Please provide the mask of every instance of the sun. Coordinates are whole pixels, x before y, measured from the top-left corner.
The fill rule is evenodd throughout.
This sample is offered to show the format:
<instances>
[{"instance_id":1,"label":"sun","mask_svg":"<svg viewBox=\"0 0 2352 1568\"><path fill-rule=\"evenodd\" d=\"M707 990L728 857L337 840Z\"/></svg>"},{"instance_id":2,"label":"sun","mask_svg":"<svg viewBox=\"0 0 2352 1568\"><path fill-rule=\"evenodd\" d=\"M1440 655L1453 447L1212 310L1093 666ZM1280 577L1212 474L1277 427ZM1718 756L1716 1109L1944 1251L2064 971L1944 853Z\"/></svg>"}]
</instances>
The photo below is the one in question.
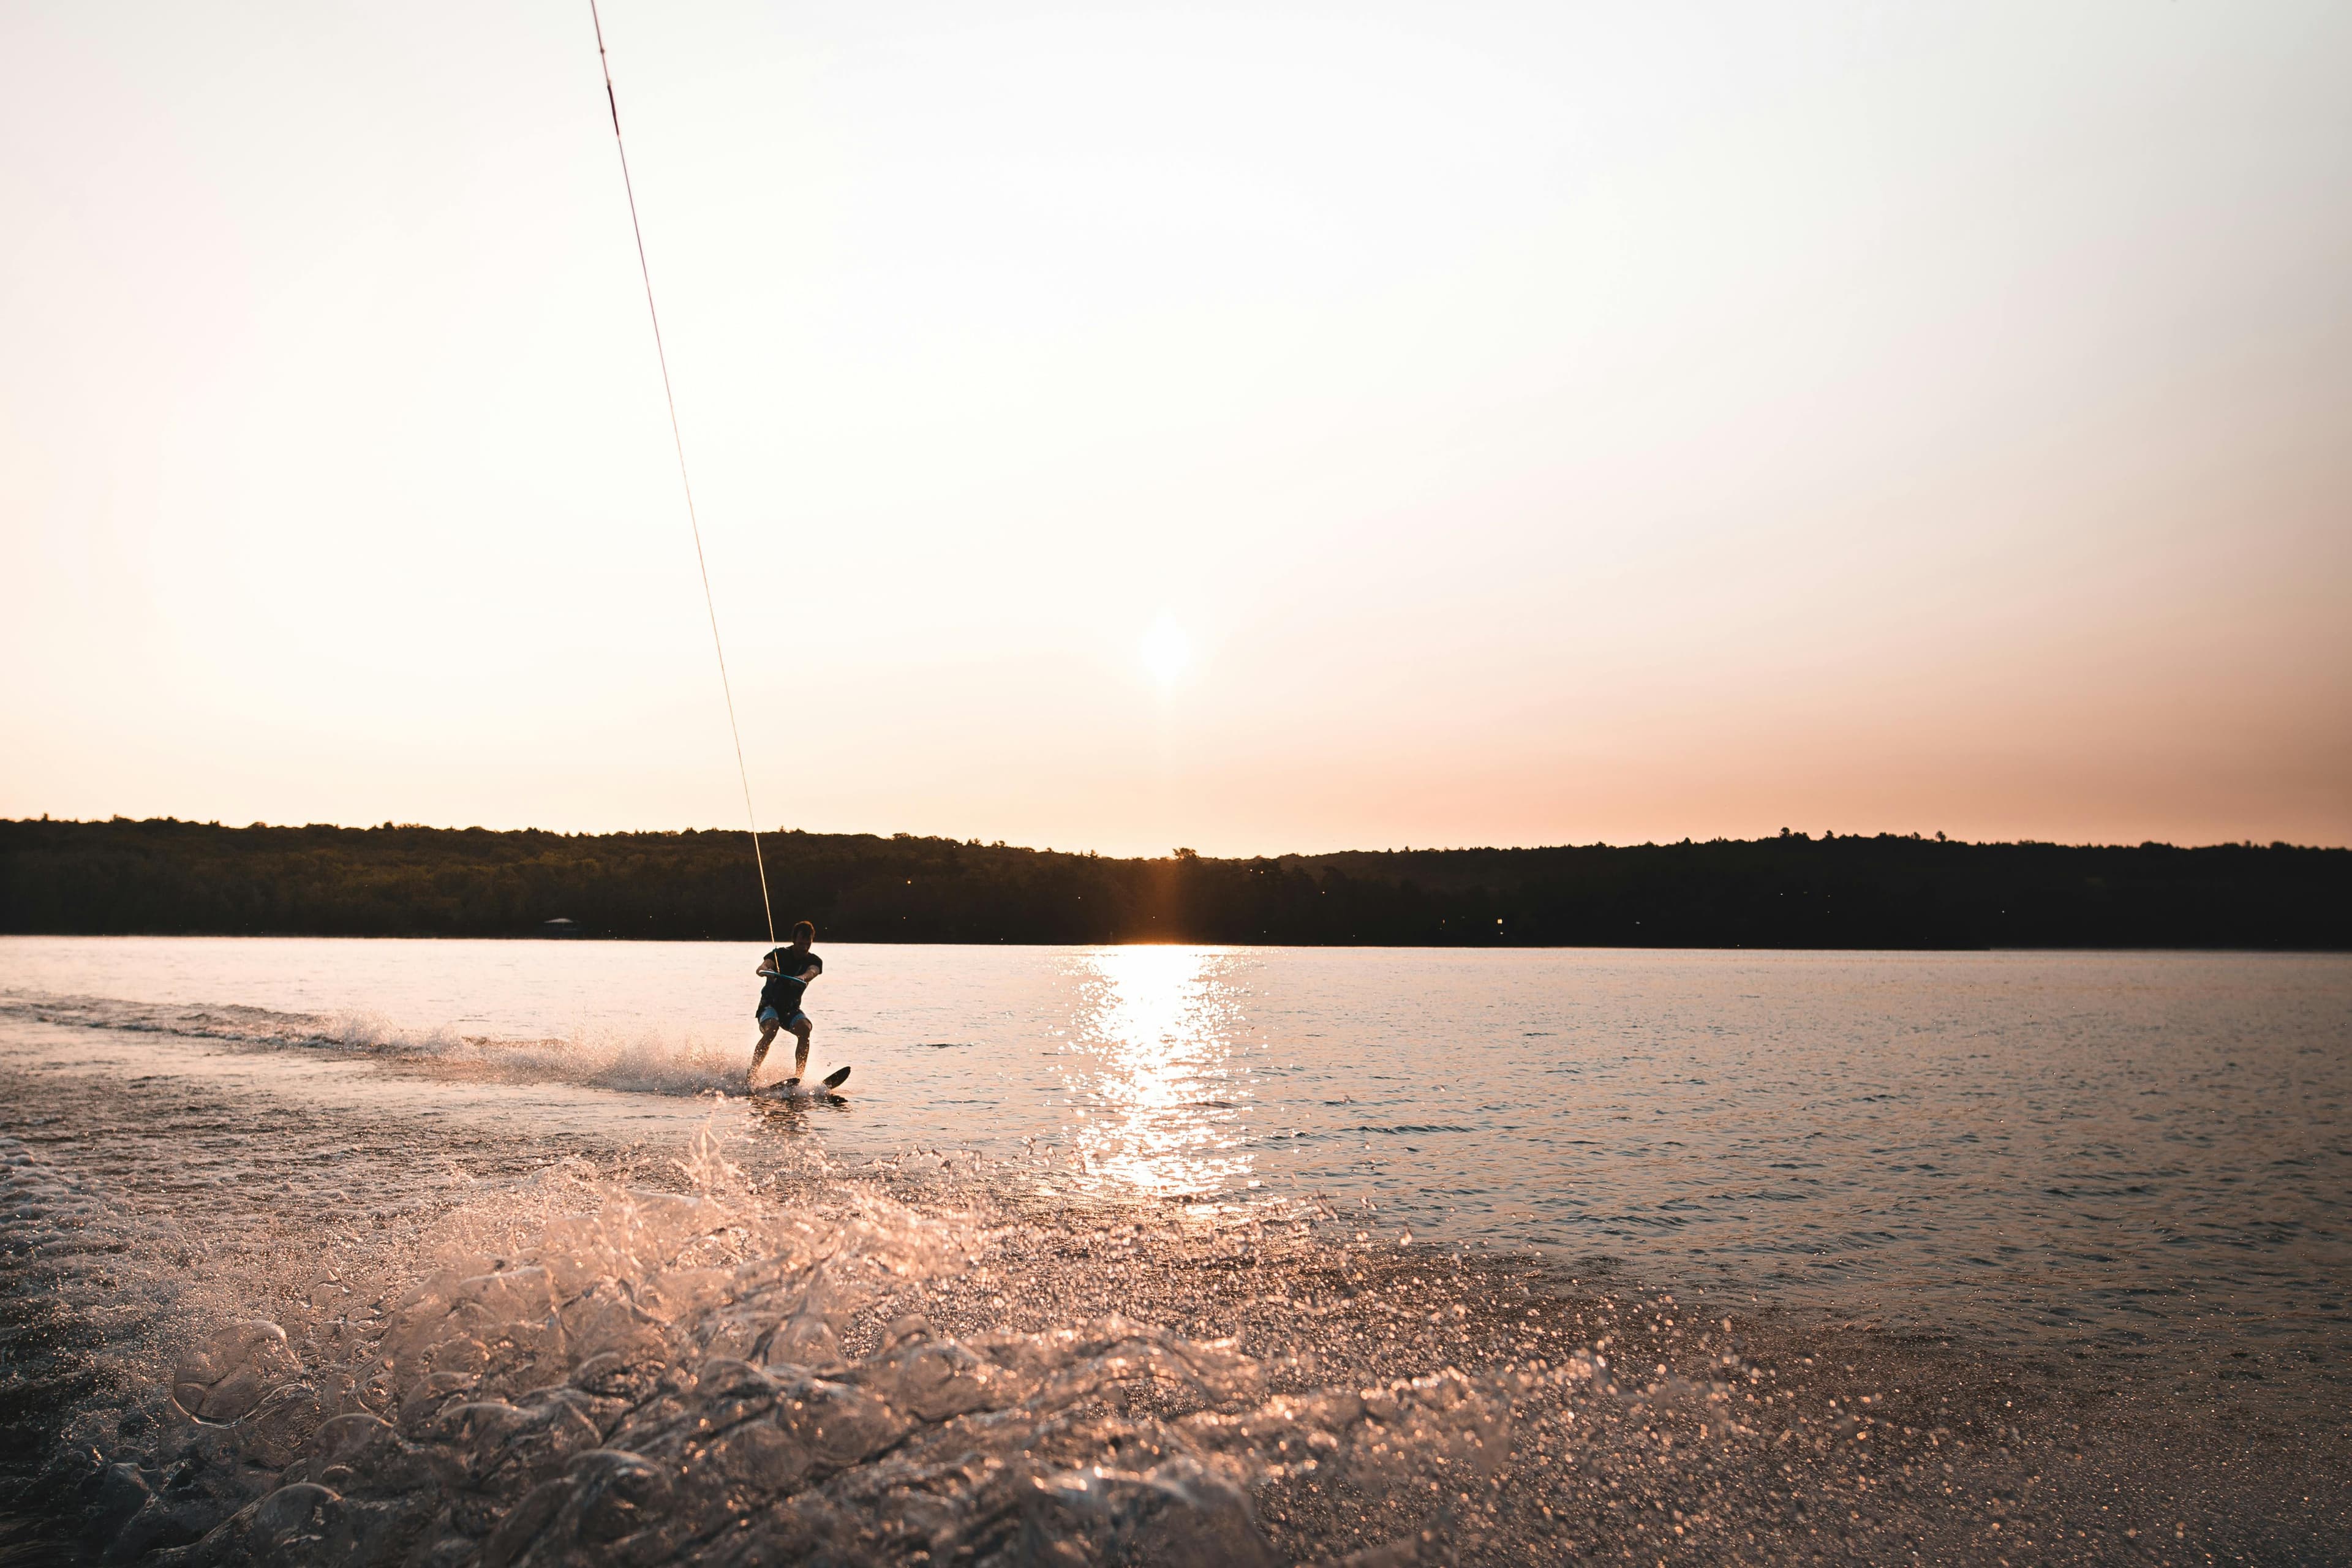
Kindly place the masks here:
<instances>
[{"instance_id":1,"label":"sun","mask_svg":"<svg viewBox=\"0 0 2352 1568\"><path fill-rule=\"evenodd\" d=\"M1162 616L1143 637L1139 648L1144 667L1163 691L1171 689L1178 683L1191 664L1192 653L1191 639L1171 616Z\"/></svg>"}]
</instances>

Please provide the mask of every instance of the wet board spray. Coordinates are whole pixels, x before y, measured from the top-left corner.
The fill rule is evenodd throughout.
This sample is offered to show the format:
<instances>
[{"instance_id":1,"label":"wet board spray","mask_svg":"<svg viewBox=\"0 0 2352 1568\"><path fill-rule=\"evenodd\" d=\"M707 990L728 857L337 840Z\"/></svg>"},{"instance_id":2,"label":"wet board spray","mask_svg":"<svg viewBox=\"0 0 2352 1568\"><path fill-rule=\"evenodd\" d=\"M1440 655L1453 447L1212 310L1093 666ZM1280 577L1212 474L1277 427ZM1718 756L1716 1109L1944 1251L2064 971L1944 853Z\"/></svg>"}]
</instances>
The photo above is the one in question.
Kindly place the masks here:
<instances>
[{"instance_id":1,"label":"wet board spray","mask_svg":"<svg viewBox=\"0 0 2352 1568\"><path fill-rule=\"evenodd\" d=\"M852 1068L843 1067L814 1085L797 1081L777 1083L753 1091L755 1095L776 1099L811 1099L822 1097L843 1098L836 1093L851 1074Z\"/></svg>"}]
</instances>

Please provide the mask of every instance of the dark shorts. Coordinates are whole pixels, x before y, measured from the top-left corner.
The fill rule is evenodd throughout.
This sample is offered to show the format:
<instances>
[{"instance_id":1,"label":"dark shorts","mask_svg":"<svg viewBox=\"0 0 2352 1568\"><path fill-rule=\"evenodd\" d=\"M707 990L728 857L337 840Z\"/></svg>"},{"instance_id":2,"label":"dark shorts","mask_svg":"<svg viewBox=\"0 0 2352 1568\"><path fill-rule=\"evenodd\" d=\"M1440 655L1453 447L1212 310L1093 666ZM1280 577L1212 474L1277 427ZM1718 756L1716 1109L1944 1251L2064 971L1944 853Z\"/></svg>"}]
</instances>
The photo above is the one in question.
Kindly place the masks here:
<instances>
[{"instance_id":1,"label":"dark shorts","mask_svg":"<svg viewBox=\"0 0 2352 1568\"><path fill-rule=\"evenodd\" d=\"M773 1026L796 1032L799 1027L810 1025L804 1012L795 1010L788 1016L780 1016L775 1007L762 1007L758 1014L757 1022L763 1026Z\"/></svg>"}]
</instances>

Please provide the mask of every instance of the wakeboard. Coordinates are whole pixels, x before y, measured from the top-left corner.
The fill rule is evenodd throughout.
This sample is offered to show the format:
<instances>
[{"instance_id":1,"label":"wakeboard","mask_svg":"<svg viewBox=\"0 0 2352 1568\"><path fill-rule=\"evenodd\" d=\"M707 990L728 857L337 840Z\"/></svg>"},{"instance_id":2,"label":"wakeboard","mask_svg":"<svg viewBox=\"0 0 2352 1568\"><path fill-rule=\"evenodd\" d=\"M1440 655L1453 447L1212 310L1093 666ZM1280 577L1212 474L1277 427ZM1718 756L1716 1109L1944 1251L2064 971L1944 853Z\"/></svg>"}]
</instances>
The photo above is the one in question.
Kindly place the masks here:
<instances>
[{"instance_id":1,"label":"wakeboard","mask_svg":"<svg viewBox=\"0 0 2352 1568\"><path fill-rule=\"evenodd\" d=\"M754 1091L755 1097L788 1100L840 1100L846 1098L837 1091L851 1075L852 1068L843 1067L814 1084L794 1079L766 1086Z\"/></svg>"}]
</instances>

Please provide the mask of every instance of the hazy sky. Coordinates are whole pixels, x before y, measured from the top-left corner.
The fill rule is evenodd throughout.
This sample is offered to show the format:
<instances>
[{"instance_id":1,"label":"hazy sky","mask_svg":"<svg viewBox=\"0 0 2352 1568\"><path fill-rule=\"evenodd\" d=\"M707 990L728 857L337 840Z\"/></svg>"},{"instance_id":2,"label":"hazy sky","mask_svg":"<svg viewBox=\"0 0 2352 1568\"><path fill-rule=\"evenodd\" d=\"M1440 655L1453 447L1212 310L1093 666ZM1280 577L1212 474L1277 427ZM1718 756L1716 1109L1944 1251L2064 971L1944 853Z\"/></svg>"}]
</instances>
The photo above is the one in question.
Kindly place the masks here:
<instances>
[{"instance_id":1,"label":"hazy sky","mask_svg":"<svg viewBox=\"0 0 2352 1568\"><path fill-rule=\"evenodd\" d=\"M2004 5L612 5L604 16L761 821L1137 852L1581 841L1884 829L2001 837L2352 840L2352 5L2206 1ZM0 813L611 828L740 825L740 800L584 4L226 6L9 1L0 25Z\"/></svg>"}]
</instances>

